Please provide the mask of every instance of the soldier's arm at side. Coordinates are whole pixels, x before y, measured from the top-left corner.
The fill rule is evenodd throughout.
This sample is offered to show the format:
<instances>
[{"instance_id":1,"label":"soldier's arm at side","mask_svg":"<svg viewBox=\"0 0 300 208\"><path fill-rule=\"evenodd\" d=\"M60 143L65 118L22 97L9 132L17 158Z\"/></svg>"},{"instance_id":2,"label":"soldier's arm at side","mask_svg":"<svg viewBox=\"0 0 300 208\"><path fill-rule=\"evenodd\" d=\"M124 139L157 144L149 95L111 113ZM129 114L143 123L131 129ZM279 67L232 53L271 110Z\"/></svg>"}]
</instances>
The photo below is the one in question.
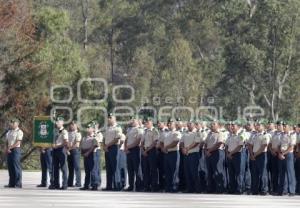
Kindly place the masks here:
<instances>
[{"instance_id":1,"label":"soldier's arm at side","mask_svg":"<svg viewBox=\"0 0 300 208\"><path fill-rule=\"evenodd\" d=\"M207 152L210 153L215 151L219 149L224 143L223 142L219 142L217 143L212 147L207 149Z\"/></svg>"},{"instance_id":2,"label":"soldier's arm at side","mask_svg":"<svg viewBox=\"0 0 300 208\"><path fill-rule=\"evenodd\" d=\"M256 153L255 152L253 156L256 157L262 153L263 151L264 153L264 151L267 146L267 144L263 144Z\"/></svg>"}]
</instances>

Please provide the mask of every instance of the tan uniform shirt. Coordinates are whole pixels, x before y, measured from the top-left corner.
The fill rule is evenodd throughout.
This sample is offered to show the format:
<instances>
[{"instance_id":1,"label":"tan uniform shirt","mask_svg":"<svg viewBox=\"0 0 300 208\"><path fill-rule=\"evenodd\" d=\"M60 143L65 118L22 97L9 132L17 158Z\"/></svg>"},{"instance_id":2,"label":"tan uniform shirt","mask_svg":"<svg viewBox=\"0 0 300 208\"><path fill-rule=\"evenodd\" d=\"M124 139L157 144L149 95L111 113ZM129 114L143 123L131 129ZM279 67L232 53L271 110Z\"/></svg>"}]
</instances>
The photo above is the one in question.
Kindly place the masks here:
<instances>
[{"instance_id":1,"label":"tan uniform shirt","mask_svg":"<svg viewBox=\"0 0 300 208\"><path fill-rule=\"evenodd\" d=\"M251 140L251 144L253 145L253 153L255 153L262 147L260 146L267 145L268 145L271 138L271 135L265 132L257 132L255 135ZM267 147L265 147L265 150L264 148L263 152L267 152Z\"/></svg>"},{"instance_id":2,"label":"tan uniform shirt","mask_svg":"<svg viewBox=\"0 0 300 208\"><path fill-rule=\"evenodd\" d=\"M159 139L159 134L158 130L153 127L152 129L145 129L142 139L143 144L144 142L144 147L145 149L150 147L153 143L158 141Z\"/></svg>"},{"instance_id":3,"label":"tan uniform shirt","mask_svg":"<svg viewBox=\"0 0 300 208\"><path fill-rule=\"evenodd\" d=\"M280 149L282 152L285 151L290 147L295 146L297 142L297 138L296 134L287 133L283 133L280 139ZM289 151L292 152L293 152L293 150Z\"/></svg>"},{"instance_id":4,"label":"tan uniform shirt","mask_svg":"<svg viewBox=\"0 0 300 208\"><path fill-rule=\"evenodd\" d=\"M90 135L92 136L87 136L82 139L81 148L84 151L86 151L98 145L98 143L96 139L95 135Z\"/></svg>"},{"instance_id":5,"label":"tan uniform shirt","mask_svg":"<svg viewBox=\"0 0 300 208\"><path fill-rule=\"evenodd\" d=\"M9 130L6 134L6 140L8 144L8 148L9 147L13 145L18 141L22 141L23 139L23 131L20 129L18 128L14 130ZM20 147L20 144L17 146L15 147Z\"/></svg>"},{"instance_id":6,"label":"tan uniform shirt","mask_svg":"<svg viewBox=\"0 0 300 208\"><path fill-rule=\"evenodd\" d=\"M105 143L106 145L113 141L115 139L120 139L122 135L122 128L120 126L116 125L112 126L109 126L106 130L104 140L105 138Z\"/></svg>"},{"instance_id":7,"label":"tan uniform shirt","mask_svg":"<svg viewBox=\"0 0 300 208\"><path fill-rule=\"evenodd\" d=\"M164 147L165 147L176 141L180 142L182 136L180 132L176 130L172 130L174 131L169 131L169 132L165 139L164 140ZM179 150L179 142L175 147L171 148L168 149L168 152L177 151Z\"/></svg>"},{"instance_id":8,"label":"tan uniform shirt","mask_svg":"<svg viewBox=\"0 0 300 208\"><path fill-rule=\"evenodd\" d=\"M184 134L181 139L181 141L186 149L186 147L188 147L194 143L199 143L197 146L189 150L188 153L200 152L199 151L199 146L201 145L199 145L201 140L198 133L197 132L195 128L193 131L189 131Z\"/></svg>"},{"instance_id":9,"label":"tan uniform shirt","mask_svg":"<svg viewBox=\"0 0 300 208\"><path fill-rule=\"evenodd\" d=\"M164 143L164 141L167 136L169 132L168 128L164 128L160 130L159 133L159 143L158 141L157 147L160 147L160 143Z\"/></svg>"},{"instance_id":10,"label":"tan uniform shirt","mask_svg":"<svg viewBox=\"0 0 300 208\"><path fill-rule=\"evenodd\" d=\"M63 128L59 130L56 129L55 138L55 145L59 146L64 144L64 141L68 141L68 131Z\"/></svg>"},{"instance_id":11,"label":"tan uniform shirt","mask_svg":"<svg viewBox=\"0 0 300 208\"><path fill-rule=\"evenodd\" d=\"M235 134L232 133L226 141L226 145L228 149L228 152L232 152L233 151L239 146L243 146L244 144L244 138L243 133L244 132L240 131ZM242 150L242 148L241 148L239 152L243 151Z\"/></svg>"},{"instance_id":12,"label":"tan uniform shirt","mask_svg":"<svg viewBox=\"0 0 300 208\"><path fill-rule=\"evenodd\" d=\"M133 127L129 129L126 135L127 146L129 146L133 144L138 141L138 140L142 138L143 134L143 129L142 129L138 127Z\"/></svg>"},{"instance_id":13,"label":"tan uniform shirt","mask_svg":"<svg viewBox=\"0 0 300 208\"><path fill-rule=\"evenodd\" d=\"M276 131L273 135L270 142L271 143L271 147L272 149L277 151L279 149L281 136L282 136L282 132L278 131Z\"/></svg>"},{"instance_id":14,"label":"tan uniform shirt","mask_svg":"<svg viewBox=\"0 0 300 208\"><path fill-rule=\"evenodd\" d=\"M81 133L77 131L69 131L68 134L69 143L71 147L71 149L78 148L79 148L80 145L77 143L80 143L82 138Z\"/></svg>"},{"instance_id":15,"label":"tan uniform shirt","mask_svg":"<svg viewBox=\"0 0 300 208\"><path fill-rule=\"evenodd\" d=\"M206 141L205 142L207 148L209 149L211 148L218 143L222 143L224 144L225 141L224 140L223 134L219 132L210 132L207 137ZM221 145L219 148L220 149L224 149L224 145Z\"/></svg>"}]
</instances>

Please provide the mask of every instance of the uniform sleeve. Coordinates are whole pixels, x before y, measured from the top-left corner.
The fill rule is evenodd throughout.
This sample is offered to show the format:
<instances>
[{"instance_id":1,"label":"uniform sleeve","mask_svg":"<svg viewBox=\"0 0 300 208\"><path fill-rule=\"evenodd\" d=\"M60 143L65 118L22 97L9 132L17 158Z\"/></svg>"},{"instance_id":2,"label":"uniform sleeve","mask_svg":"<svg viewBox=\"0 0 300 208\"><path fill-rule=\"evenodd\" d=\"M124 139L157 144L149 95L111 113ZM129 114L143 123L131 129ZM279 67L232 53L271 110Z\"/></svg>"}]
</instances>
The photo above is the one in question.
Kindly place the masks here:
<instances>
[{"instance_id":1,"label":"uniform sleeve","mask_svg":"<svg viewBox=\"0 0 300 208\"><path fill-rule=\"evenodd\" d=\"M63 140L67 140L68 142L68 132L65 130L62 131L62 136Z\"/></svg>"},{"instance_id":2,"label":"uniform sleeve","mask_svg":"<svg viewBox=\"0 0 300 208\"><path fill-rule=\"evenodd\" d=\"M179 132L175 132L174 134L173 141L180 141L182 138L182 134Z\"/></svg>"},{"instance_id":3,"label":"uniform sleeve","mask_svg":"<svg viewBox=\"0 0 300 208\"><path fill-rule=\"evenodd\" d=\"M254 144L253 141L254 135L250 134L250 135L247 141L248 144L253 145Z\"/></svg>"},{"instance_id":4,"label":"uniform sleeve","mask_svg":"<svg viewBox=\"0 0 300 208\"><path fill-rule=\"evenodd\" d=\"M158 141L161 142L163 142L164 132L160 132Z\"/></svg>"},{"instance_id":5,"label":"uniform sleeve","mask_svg":"<svg viewBox=\"0 0 300 208\"><path fill-rule=\"evenodd\" d=\"M138 138L142 138L144 132L143 129L138 129Z\"/></svg>"},{"instance_id":6,"label":"uniform sleeve","mask_svg":"<svg viewBox=\"0 0 300 208\"><path fill-rule=\"evenodd\" d=\"M125 142L126 137L122 132L120 139L121 141Z\"/></svg>"},{"instance_id":7,"label":"uniform sleeve","mask_svg":"<svg viewBox=\"0 0 300 208\"><path fill-rule=\"evenodd\" d=\"M9 130L5 135L5 140L8 141L9 137Z\"/></svg>"},{"instance_id":8,"label":"uniform sleeve","mask_svg":"<svg viewBox=\"0 0 300 208\"><path fill-rule=\"evenodd\" d=\"M76 136L75 141L77 142L81 142L82 138L81 132L80 134L79 132L75 134L77 135Z\"/></svg>"},{"instance_id":9,"label":"uniform sleeve","mask_svg":"<svg viewBox=\"0 0 300 208\"><path fill-rule=\"evenodd\" d=\"M246 137L245 133L241 133L239 136L239 145L244 145L245 141L246 141Z\"/></svg>"},{"instance_id":10,"label":"uniform sleeve","mask_svg":"<svg viewBox=\"0 0 300 208\"><path fill-rule=\"evenodd\" d=\"M145 140L145 132L144 132L141 137L141 142L144 142Z\"/></svg>"},{"instance_id":11,"label":"uniform sleeve","mask_svg":"<svg viewBox=\"0 0 300 208\"><path fill-rule=\"evenodd\" d=\"M200 143L201 141L201 140L200 136L198 132L196 132L194 136L194 142L196 143Z\"/></svg>"},{"instance_id":12,"label":"uniform sleeve","mask_svg":"<svg viewBox=\"0 0 300 208\"><path fill-rule=\"evenodd\" d=\"M17 134L17 136L16 140L18 141L22 141L23 139L23 131L21 130L19 130Z\"/></svg>"},{"instance_id":13,"label":"uniform sleeve","mask_svg":"<svg viewBox=\"0 0 300 208\"><path fill-rule=\"evenodd\" d=\"M263 143L264 145L269 143L269 142L271 138L270 139L271 135L270 134L267 134L263 135L262 141L262 145Z\"/></svg>"},{"instance_id":14,"label":"uniform sleeve","mask_svg":"<svg viewBox=\"0 0 300 208\"><path fill-rule=\"evenodd\" d=\"M296 142L298 145L300 142L300 134L299 134L295 137L297 137Z\"/></svg>"},{"instance_id":15,"label":"uniform sleeve","mask_svg":"<svg viewBox=\"0 0 300 208\"><path fill-rule=\"evenodd\" d=\"M224 133L218 133L218 137L217 135L218 138L217 139L218 143L225 143L225 137Z\"/></svg>"},{"instance_id":16,"label":"uniform sleeve","mask_svg":"<svg viewBox=\"0 0 300 208\"><path fill-rule=\"evenodd\" d=\"M103 141L103 136L101 132L100 132L96 134L96 139L98 143L102 143Z\"/></svg>"},{"instance_id":17,"label":"uniform sleeve","mask_svg":"<svg viewBox=\"0 0 300 208\"><path fill-rule=\"evenodd\" d=\"M228 146L230 142L231 138L230 136L225 142L225 145Z\"/></svg>"},{"instance_id":18,"label":"uniform sleeve","mask_svg":"<svg viewBox=\"0 0 300 208\"><path fill-rule=\"evenodd\" d=\"M123 133L122 132L122 128L121 127L117 127L116 130L115 134L115 138L113 139L121 139Z\"/></svg>"},{"instance_id":19,"label":"uniform sleeve","mask_svg":"<svg viewBox=\"0 0 300 208\"><path fill-rule=\"evenodd\" d=\"M297 136L298 135L294 134L292 135L291 136L291 146L295 146L297 142Z\"/></svg>"},{"instance_id":20,"label":"uniform sleeve","mask_svg":"<svg viewBox=\"0 0 300 208\"><path fill-rule=\"evenodd\" d=\"M158 141L159 139L159 133L157 129L156 128L153 132L153 141Z\"/></svg>"}]
</instances>

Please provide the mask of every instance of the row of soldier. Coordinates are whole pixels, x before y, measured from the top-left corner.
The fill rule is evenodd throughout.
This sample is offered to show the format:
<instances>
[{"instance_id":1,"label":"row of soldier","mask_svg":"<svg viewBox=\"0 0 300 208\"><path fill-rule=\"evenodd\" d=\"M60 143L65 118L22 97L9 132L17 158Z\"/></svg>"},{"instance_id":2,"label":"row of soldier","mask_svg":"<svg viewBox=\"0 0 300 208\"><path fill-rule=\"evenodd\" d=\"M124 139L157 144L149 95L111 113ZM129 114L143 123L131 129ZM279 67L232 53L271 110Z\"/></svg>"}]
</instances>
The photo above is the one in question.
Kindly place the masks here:
<instances>
[{"instance_id":1,"label":"row of soldier","mask_svg":"<svg viewBox=\"0 0 300 208\"><path fill-rule=\"evenodd\" d=\"M160 191L171 192L204 193L258 194L265 195L269 193L280 195L293 195L300 192L300 153L298 152L300 139L299 125L295 126L279 121L275 123L262 120L254 122L233 121L226 124L218 121L206 122L183 122L170 119L166 122L157 122L157 129L150 117L143 121L133 118L124 131L117 123L115 116L109 114L108 119L108 125L102 133L97 122L91 122L87 127L86 136L82 137L75 122L71 122L68 130L64 128L64 122L62 118L58 118L56 123L55 140L52 148L42 148L41 153L42 181L38 187L47 187L47 175L50 174L50 184L49 189L66 189L74 186L74 175L76 180L75 186L83 190L97 190L101 183L100 153L104 150L106 173L106 187L102 190L113 191L138 191L155 192ZM22 177L20 159L20 146L23 135L22 131L18 127L18 120L11 120L11 130L6 134L7 148L7 160L10 179L7 187L22 187ZM81 181L80 155L83 155L85 179L82 187ZM127 171L129 186L125 189ZM60 170L62 174L62 184L60 184Z\"/></svg>"}]
</instances>

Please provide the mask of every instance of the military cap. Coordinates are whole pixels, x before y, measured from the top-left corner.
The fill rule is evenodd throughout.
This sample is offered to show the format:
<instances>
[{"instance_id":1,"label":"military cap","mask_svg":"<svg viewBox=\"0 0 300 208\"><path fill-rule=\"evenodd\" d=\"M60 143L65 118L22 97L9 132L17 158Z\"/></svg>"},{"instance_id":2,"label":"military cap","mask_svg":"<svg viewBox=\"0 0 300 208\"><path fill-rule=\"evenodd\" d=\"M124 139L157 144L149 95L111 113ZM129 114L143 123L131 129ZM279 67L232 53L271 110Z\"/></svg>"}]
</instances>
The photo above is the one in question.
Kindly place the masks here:
<instances>
[{"instance_id":1,"label":"military cap","mask_svg":"<svg viewBox=\"0 0 300 208\"><path fill-rule=\"evenodd\" d=\"M108 113L108 118L110 118L114 116L114 114L112 113Z\"/></svg>"},{"instance_id":2,"label":"military cap","mask_svg":"<svg viewBox=\"0 0 300 208\"><path fill-rule=\"evenodd\" d=\"M95 128L95 123L93 121L87 124L87 128Z\"/></svg>"},{"instance_id":3,"label":"military cap","mask_svg":"<svg viewBox=\"0 0 300 208\"><path fill-rule=\"evenodd\" d=\"M58 116L56 119L56 121L64 121L64 118L62 116Z\"/></svg>"},{"instance_id":4,"label":"military cap","mask_svg":"<svg viewBox=\"0 0 300 208\"><path fill-rule=\"evenodd\" d=\"M263 119L258 119L260 120L256 120L255 123L256 124L262 125L266 125L268 123L267 120Z\"/></svg>"},{"instance_id":5,"label":"military cap","mask_svg":"<svg viewBox=\"0 0 300 208\"><path fill-rule=\"evenodd\" d=\"M147 118L144 118L144 122L154 121L153 120L153 118L149 117L145 117Z\"/></svg>"},{"instance_id":6,"label":"military cap","mask_svg":"<svg viewBox=\"0 0 300 208\"><path fill-rule=\"evenodd\" d=\"M167 122L170 123L175 122L175 120L174 119L170 117L170 119L169 117Z\"/></svg>"}]
</instances>

